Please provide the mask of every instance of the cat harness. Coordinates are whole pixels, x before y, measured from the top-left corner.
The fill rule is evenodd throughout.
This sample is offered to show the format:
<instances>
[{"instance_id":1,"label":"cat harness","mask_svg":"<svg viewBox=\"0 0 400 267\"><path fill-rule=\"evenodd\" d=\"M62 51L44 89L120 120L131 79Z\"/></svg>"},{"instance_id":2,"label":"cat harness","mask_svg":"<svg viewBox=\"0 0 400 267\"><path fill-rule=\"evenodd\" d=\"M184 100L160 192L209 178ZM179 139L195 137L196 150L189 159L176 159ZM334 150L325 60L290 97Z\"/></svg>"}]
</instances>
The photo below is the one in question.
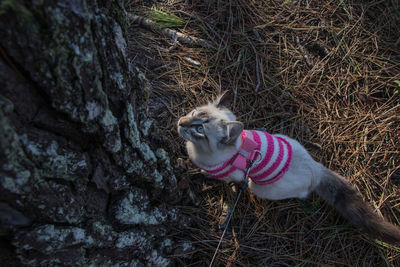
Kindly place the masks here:
<instances>
[{"instance_id":1,"label":"cat harness","mask_svg":"<svg viewBox=\"0 0 400 267\"><path fill-rule=\"evenodd\" d=\"M239 151L230 159L213 166L197 166L204 170L216 179L223 179L238 171L242 171L246 173L247 169L252 161L258 160L258 164L252 167L249 173L250 180L258 185L267 185L275 182L282 178L289 169L293 153L292 148L288 141L279 136L274 136L264 131L248 130L243 130L240 136L242 141ZM257 158L261 156L261 159Z\"/></svg>"}]
</instances>

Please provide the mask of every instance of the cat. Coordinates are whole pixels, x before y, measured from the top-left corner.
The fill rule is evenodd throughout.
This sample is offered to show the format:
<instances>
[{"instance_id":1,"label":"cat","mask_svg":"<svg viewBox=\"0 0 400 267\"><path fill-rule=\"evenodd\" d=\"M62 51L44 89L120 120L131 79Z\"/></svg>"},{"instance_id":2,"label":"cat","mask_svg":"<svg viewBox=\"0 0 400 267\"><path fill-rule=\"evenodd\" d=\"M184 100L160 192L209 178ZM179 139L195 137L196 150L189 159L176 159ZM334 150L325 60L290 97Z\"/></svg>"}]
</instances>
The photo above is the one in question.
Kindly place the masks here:
<instances>
[{"instance_id":1,"label":"cat","mask_svg":"<svg viewBox=\"0 0 400 267\"><path fill-rule=\"evenodd\" d=\"M290 198L306 198L311 192L315 192L337 210L356 227L373 237L392 244L400 245L400 228L388 222L376 214L370 206L364 202L359 192L342 176L330 170L314 160L303 146L295 140L283 135L271 135L265 132L245 130L242 122L236 121L236 116L229 110L231 95L226 91L213 102L203 106L198 107L179 119L178 124L178 134L186 140L186 148L190 159L195 165L215 178L226 181L242 182L250 160L257 160L259 164L250 169L249 189L258 197L270 200L280 200ZM270 151L266 146L275 148ZM254 151L257 146L259 152Z\"/></svg>"}]
</instances>

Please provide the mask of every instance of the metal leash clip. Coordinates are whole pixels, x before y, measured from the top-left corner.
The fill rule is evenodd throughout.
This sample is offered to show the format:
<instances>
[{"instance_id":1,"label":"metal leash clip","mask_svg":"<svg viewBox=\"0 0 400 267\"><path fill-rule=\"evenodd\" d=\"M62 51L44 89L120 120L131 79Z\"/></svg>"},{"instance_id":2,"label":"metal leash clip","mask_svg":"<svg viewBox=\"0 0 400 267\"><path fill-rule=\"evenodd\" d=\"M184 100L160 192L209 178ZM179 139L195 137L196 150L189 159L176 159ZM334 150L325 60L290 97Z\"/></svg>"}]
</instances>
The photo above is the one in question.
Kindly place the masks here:
<instances>
[{"instance_id":1,"label":"metal leash clip","mask_svg":"<svg viewBox=\"0 0 400 267\"><path fill-rule=\"evenodd\" d=\"M241 188L241 190L244 190L248 185L248 179L250 171L254 168L254 166L260 163L262 159L262 155L260 151L258 150L253 151L257 154L257 157L249 162L251 163L250 164L246 171L245 176L243 182L244 182Z\"/></svg>"}]
</instances>

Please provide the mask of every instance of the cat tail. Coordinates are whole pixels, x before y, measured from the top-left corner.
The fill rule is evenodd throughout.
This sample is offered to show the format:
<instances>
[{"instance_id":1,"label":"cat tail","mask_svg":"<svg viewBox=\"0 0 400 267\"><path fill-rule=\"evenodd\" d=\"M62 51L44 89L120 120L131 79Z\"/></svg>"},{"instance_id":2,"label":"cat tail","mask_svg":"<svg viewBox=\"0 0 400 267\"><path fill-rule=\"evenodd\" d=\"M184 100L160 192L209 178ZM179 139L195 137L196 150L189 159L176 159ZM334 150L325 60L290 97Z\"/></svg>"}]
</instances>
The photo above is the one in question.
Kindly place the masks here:
<instances>
[{"instance_id":1,"label":"cat tail","mask_svg":"<svg viewBox=\"0 0 400 267\"><path fill-rule=\"evenodd\" d=\"M336 173L326 168L319 185L315 188L315 192L328 202L332 206L337 209L340 213L354 225L371 236L379 239L385 242L397 245L400 245L400 228L386 221L372 210L373 209L365 202L363 200L360 193L343 177Z\"/></svg>"}]
</instances>

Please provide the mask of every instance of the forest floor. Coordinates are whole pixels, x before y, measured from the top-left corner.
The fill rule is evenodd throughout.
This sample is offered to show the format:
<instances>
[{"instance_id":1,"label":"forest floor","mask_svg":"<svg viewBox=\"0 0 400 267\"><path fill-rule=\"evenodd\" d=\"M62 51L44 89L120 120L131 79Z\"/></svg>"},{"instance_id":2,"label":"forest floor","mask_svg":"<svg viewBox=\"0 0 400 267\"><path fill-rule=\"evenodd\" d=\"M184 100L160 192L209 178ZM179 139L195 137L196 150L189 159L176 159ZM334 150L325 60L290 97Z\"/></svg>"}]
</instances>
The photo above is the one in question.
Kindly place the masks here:
<instances>
[{"instance_id":1,"label":"forest floor","mask_svg":"<svg viewBox=\"0 0 400 267\"><path fill-rule=\"evenodd\" d=\"M194 1L169 0L161 2L127 1L127 11L148 18L155 14L150 7L170 12L180 18L171 25L176 31L207 41L202 43L185 44L157 31L150 31L132 22L128 45L133 62L148 78L153 89L148 106L158 117L161 130L175 159L181 162L180 185L191 197L192 204L182 208L197 221L190 238L197 246L190 262L184 262L188 266L209 265L223 228L220 224L226 216L227 206L233 203L236 195L227 184L207 179L188 162L182 139L177 136L176 125L178 118L197 106L213 99L219 93L228 89L234 96L233 110L248 129L264 129L271 133L282 133L298 140L307 148L315 159L344 176L363 194L365 200L379 213L395 224L400 225L400 7L399 1L347 1L335 0L313 1L270 0ZM217 258L217 263L228 266L303 266L307 265L386 266L400 266L400 249L370 238L356 230L315 194L306 201L292 200L274 202L255 198L247 190L239 203Z\"/></svg>"}]
</instances>

